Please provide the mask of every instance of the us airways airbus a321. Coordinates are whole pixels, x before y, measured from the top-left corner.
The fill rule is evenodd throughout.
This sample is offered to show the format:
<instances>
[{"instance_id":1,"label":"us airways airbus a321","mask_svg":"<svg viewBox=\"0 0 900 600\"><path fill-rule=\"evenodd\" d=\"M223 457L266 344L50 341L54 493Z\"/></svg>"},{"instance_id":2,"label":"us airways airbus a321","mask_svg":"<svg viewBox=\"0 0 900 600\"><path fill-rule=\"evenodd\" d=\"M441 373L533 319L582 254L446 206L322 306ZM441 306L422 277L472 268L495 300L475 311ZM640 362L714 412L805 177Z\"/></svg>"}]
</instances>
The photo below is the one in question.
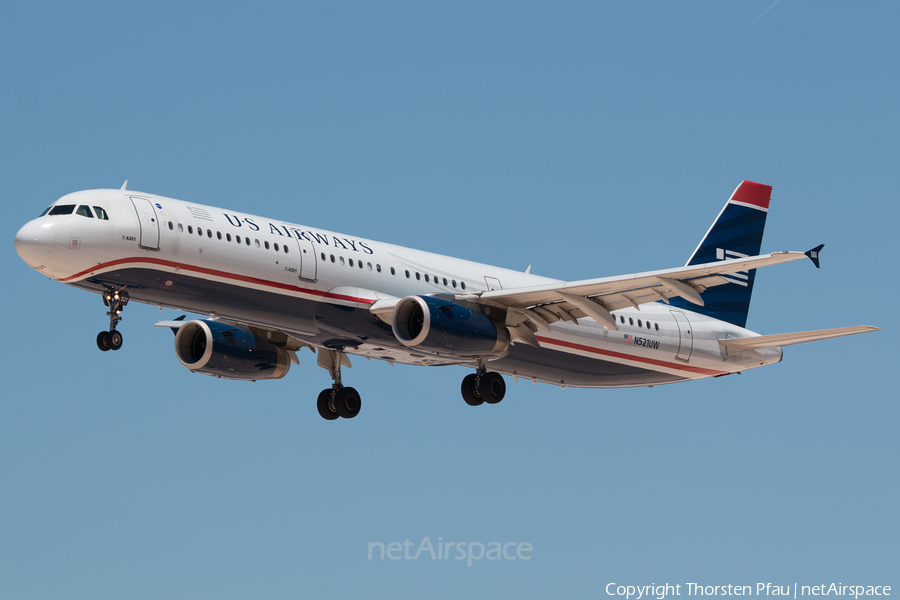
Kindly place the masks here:
<instances>
[{"instance_id":1,"label":"us airways airbus a321","mask_svg":"<svg viewBox=\"0 0 900 600\"><path fill-rule=\"evenodd\" d=\"M90 190L66 194L19 230L14 241L19 256L39 273L69 285L102 295L110 325L96 336L101 351L121 349L124 340L118 328L123 310L130 301L193 312L210 318L157 322L175 332L175 357L191 371L223 378L251 381L284 378L303 346L312 349L334 383L318 395L317 410L324 419L353 418L360 412L361 399L355 388L343 385L342 368L351 366L347 354L414 365L461 365L473 370L462 380L462 398L471 406L500 403L506 393L504 375L562 386L608 388L658 385L731 374L781 361L783 346L877 330L864 326L761 336L745 328L756 272L761 267L807 258L818 267L820 246L807 252L760 253L772 187L746 180L737 187L684 267L567 282L273 219L129 190Z\"/></svg>"}]
</instances>

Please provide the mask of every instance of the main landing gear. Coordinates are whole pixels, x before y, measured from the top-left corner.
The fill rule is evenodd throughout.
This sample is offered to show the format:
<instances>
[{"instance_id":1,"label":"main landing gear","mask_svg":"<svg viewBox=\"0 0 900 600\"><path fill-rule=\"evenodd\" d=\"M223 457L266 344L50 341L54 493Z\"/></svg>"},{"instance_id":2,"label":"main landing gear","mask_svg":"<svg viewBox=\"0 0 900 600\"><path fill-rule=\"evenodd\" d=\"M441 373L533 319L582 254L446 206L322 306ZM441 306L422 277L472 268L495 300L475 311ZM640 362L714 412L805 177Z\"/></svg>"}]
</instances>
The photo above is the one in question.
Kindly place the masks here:
<instances>
[{"instance_id":1,"label":"main landing gear","mask_svg":"<svg viewBox=\"0 0 900 600\"><path fill-rule=\"evenodd\" d=\"M499 373L485 371L482 366L476 373L470 374L465 377L462 382L461 390L463 398L468 405L473 406L477 406L483 403L494 404L498 403L504 398L506 390L505 382L503 378Z\"/></svg>"},{"instance_id":2,"label":"main landing gear","mask_svg":"<svg viewBox=\"0 0 900 600\"><path fill-rule=\"evenodd\" d=\"M98 348L102 351L116 350L120 349L123 343L123 336L116 328L117 324L123 319L120 315L130 298L126 292L107 289L103 294L103 302L109 309L107 314L110 318L110 324L109 331L101 331L97 336L96 340Z\"/></svg>"},{"instance_id":3,"label":"main landing gear","mask_svg":"<svg viewBox=\"0 0 900 600\"><path fill-rule=\"evenodd\" d=\"M361 407L361 397L353 387L344 387L341 382L341 365L352 366L343 351L323 349L318 352L317 364L329 371L334 382L331 388L323 390L319 395L317 401L317 408L321 417L327 420L335 420L339 418L351 419L359 414Z\"/></svg>"}]
</instances>

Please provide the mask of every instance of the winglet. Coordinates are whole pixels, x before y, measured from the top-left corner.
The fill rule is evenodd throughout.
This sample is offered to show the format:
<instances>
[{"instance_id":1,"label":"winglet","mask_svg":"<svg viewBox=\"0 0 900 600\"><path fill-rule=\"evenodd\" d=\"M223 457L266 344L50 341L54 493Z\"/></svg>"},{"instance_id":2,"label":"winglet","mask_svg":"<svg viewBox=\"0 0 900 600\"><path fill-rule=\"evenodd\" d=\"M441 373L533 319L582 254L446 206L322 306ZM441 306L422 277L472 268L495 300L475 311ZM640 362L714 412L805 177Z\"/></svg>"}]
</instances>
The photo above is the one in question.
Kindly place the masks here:
<instances>
[{"instance_id":1,"label":"winglet","mask_svg":"<svg viewBox=\"0 0 900 600\"><path fill-rule=\"evenodd\" d=\"M120 189L121 190L126 190L128 182L128 180L126 179Z\"/></svg>"},{"instance_id":2,"label":"winglet","mask_svg":"<svg viewBox=\"0 0 900 600\"><path fill-rule=\"evenodd\" d=\"M824 246L824 244L820 244L820 245L806 252L805 254L814 264L816 268L820 268L819 254Z\"/></svg>"}]
</instances>

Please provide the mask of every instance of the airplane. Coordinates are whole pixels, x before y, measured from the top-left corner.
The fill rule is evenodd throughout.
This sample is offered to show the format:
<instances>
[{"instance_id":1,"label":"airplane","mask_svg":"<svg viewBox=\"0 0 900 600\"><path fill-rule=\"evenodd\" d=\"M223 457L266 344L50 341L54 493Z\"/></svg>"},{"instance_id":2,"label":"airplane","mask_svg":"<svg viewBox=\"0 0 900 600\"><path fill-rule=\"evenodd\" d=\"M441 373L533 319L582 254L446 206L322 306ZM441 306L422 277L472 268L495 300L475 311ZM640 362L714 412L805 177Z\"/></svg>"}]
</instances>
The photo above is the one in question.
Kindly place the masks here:
<instances>
[{"instance_id":1,"label":"airplane","mask_svg":"<svg viewBox=\"0 0 900 600\"><path fill-rule=\"evenodd\" d=\"M236 380L263 380L284 378L303 347L311 349L334 383L317 396L317 412L326 420L355 418L361 410L360 393L343 383L341 367L351 367L348 355L410 365L460 365L474 370L463 378L460 391L467 405L496 404L506 396L505 376L566 387L605 388L651 386L733 374L782 361L784 346L879 330L871 325L761 336L745 328L757 268L808 258L819 268L821 245L807 252L759 253L773 187L750 181L740 182L684 266L594 279L565 281L436 254L275 219L128 190L126 181L120 189L96 189L65 194L17 232L14 245L21 259L41 274L74 287L102 295L110 325L95 339L101 351L120 350L124 340L118 328L124 308L132 301L208 316L186 321L184 316L155 324L175 332L175 358L192 372Z\"/></svg>"}]
</instances>

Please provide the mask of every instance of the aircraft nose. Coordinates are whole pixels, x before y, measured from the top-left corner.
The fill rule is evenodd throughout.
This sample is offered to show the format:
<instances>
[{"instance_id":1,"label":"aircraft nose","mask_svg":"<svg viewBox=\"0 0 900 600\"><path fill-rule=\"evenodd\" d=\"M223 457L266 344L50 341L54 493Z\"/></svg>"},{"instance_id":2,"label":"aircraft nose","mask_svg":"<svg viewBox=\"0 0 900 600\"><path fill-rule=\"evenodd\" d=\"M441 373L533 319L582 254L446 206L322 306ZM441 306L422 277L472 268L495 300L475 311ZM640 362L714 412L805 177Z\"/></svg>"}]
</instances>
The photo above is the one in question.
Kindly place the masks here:
<instances>
[{"instance_id":1,"label":"aircraft nose","mask_svg":"<svg viewBox=\"0 0 900 600\"><path fill-rule=\"evenodd\" d=\"M54 248L55 238L53 222L35 220L28 223L19 230L15 237L15 244L16 250L22 260L34 268L45 266Z\"/></svg>"}]
</instances>

